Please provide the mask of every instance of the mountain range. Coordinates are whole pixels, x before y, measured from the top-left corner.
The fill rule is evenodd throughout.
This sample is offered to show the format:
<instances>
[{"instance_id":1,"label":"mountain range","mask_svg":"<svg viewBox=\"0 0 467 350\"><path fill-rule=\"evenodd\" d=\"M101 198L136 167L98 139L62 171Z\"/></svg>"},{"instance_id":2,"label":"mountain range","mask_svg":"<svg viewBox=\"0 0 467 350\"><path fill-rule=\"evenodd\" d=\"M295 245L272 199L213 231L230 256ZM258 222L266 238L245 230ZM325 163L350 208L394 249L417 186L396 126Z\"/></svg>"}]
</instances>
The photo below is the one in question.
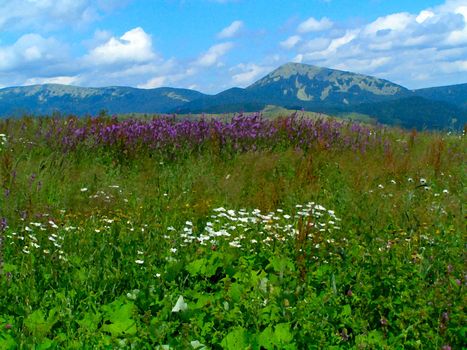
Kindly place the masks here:
<instances>
[{"instance_id":1,"label":"mountain range","mask_svg":"<svg viewBox=\"0 0 467 350\"><path fill-rule=\"evenodd\" d=\"M42 115L54 113L80 115L94 115L103 110L110 114L145 113L220 113L261 111L267 106L274 105L289 109L313 111L339 116L354 114L364 115L384 124L397 125L407 128L430 129L461 128L467 121L467 84L463 84L412 90L386 80L366 75L297 63L289 63L281 66L246 88L231 88L215 95L208 95L194 90L171 88L139 89L127 87L86 88L66 85L50 84L5 88L0 89L0 117L25 115Z\"/></svg>"}]
</instances>

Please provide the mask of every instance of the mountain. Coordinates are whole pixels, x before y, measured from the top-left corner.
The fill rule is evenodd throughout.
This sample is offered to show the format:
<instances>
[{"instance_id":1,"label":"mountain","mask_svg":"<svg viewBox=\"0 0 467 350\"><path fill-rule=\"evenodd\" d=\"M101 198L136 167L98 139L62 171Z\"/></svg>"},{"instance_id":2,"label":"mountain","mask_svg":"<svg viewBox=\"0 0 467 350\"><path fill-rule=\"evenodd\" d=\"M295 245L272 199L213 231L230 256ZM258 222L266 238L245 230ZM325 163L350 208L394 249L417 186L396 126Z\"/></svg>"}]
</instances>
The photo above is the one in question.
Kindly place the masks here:
<instances>
[{"instance_id":1,"label":"mountain","mask_svg":"<svg viewBox=\"0 0 467 350\"><path fill-rule=\"evenodd\" d=\"M136 113L208 113L253 112L260 111L271 105L292 110L305 110L339 116L358 115L363 118L371 118L385 124L399 125L408 128L461 128L467 121L467 84L412 90L386 80L361 74L297 63L289 63L281 66L246 88L232 88L213 95L207 95L193 90L172 88L140 89L125 87L86 88L71 86L50 84L0 89L0 116L12 116L26 114L48 114L58 111L63 114L94 115L105 109L110 114Z\"/></svg>"},{"instance_id":2,"label":"mountain","mask_svg":"<svg viewBox=\"0 0 467 350\"><path fill-rule=\"evenodd\" d=\"M409 96L412 92L401 86L382 79L364 75L303 64L295 63L289 63L281 66L245 89L231 89L213 96L204 96L200 101L196 100L184 105L181 110L192 112L219 112L224 105L241 107L247 100L250 104L237 110L249 111L250 107L264 106L273 104L289 108L315 110L324 112L345 109L349 106L361 103L376 102Z\"/></svg>"},{"instance_id":3,"label":"mountain","mask_svg":"<svg viewBox=\"0 0 467 350\"><path fill-rule=\"evenodd\" d=\"M0 89L0 116L11 116L27 114L45 115L58 111L64 114L84 115L89 114L94 115L105 109L110 114L133 113L166 113L188 102L203 97L202 93L193 90L172 88L140 89L124 87L88 88L54 84L39 85Z\"/></svg>"},{"instance_id":4,"label":"mountain","mask_svg":"<svg viewBox=\"0 0 467 350\"><path fill-rule=\"evenodd\" d=\"M457 106L460 108L467 110L467 82L466 84L462 84L447 86L427 88L422 89L414 90L414 94L425 98L439 101L443 101Z\"/></svg>"},{"instance_id":5,"label":"mountain","mask_svg":"<svg viewBox=\"0 0 467 350\"><path fill-rule=\"evenodd\" d=\"M331 105L336 106L381 101L409 95L410 91L401 86L388 81L369 76L343 71L296 63L288 63L280 67L248 87L246 89L266 98L271 98L289 103L303 105Z\"/></svg>"},{"instance_id":6,"label":"mountain","mask_svg":"<svg viewBox=\"0 0 467 350\"><path fill-rule=\"evenodd\" d=\"M408 128L442 128L453 127L460 128L467 120L467 109L462 108L467 102L467 84L449 87L425 89L413 91L389 81L370 76L298 63L287 63L244 89L233 88L212 96L206 95L201 98L185 104L178 109L182 113L216 113L240 111L248 112L261 110L270 105L276 105L290 109L320 112L340 116L346 116L352 113L366 115L382 123L402 126Z\"/></svg>"},{"instance_id":7,"label":"mountain","mask_svg":"<svg viewBox=\"0 0 467 350\"><path fill-rule=\"evenodd\" d=\"M442 101L430 100L420 96L412 96L394 100L372 103L366 103L355 106L354 111L372 117L382 124L397 125L405 128L428 129L443 129L448 128L461 129L467 121L467 112L456 106Z\"/></svg>"}]
</instances>

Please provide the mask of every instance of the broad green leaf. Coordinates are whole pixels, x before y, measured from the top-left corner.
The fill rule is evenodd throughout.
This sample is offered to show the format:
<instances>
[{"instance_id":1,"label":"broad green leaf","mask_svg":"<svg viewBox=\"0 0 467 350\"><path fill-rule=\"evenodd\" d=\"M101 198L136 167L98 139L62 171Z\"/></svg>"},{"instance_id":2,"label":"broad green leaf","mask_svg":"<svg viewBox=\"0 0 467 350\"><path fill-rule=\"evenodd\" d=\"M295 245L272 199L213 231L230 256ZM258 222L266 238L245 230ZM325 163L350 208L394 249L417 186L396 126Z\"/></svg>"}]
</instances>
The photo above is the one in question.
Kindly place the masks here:
<instances>
[{"instance_id":1,"label":"broad green leaf","mask_svg":"<svg viewBox=\"0 0 467 350\"><path fill-rule=\"evenodd\" d=\"M292 342L293 340L293 336L290 330L290 324L288 323L280 323L282 324L277 324L275 327L274 336L277 345L286 345Z\"/></svg>"},{"instance_id":2,"label":"broad green leaf","mask_svg":"<svg viewBox=\"0 0 467 350\"><path fill-rule=\"evenodd\" d=\"M272 326L269 326L265 329L264 329L258 337L259 346L263 347L267 350L274 349L275 342L274 341L275 339L273 330Z\"/></svg>"},{"instance_id":3,"label":"broad green leaf","mask_svg":"<svg viewBox=\"0 0 467 350\"><path fill-rule=\"evenodd\" d=\"M58 321L58 317L56 309L52 309L49 313L49 317L45 320L45 313L41 310L37 310L32 313L26 318L24 323L26 327L33 336L40 339L46 336L50 331L54 324Z\"/></svg>"},{"instance_id":4,"label":"broad green leaf","mask_svg":"<svg viewBox=\"0 0 467 350\"><path fill-rule=\"evenodd\" d=\"M133 335L137 333L136 322L132 319L133 313L135 308L133 302L126 302L124 298L120 298L110 304L103 306L102 308L104 312L104 320L107 322L100 328L104 331L111 333L111 335L115 337L123 335Z\"/></svg>"},{"instance_id":5,"label":"broad green leaf","mask_svg":"<svg viewBox=\"0 0 467 350\"><path fill-rule=\"evenodd\" d=\"M249 346L248 339L248 335L247 331L243 328L242 327L238 327L233 330L225 336L221 343L222 347L227 350L240 350L245 349Z\"/></svg>"},{"instance_id":6,"label":"broad green leaf","mask_svg":"<svg viewBox=\"0 0 467 350\"><path fill-rule=\"evenodd\" d=\"M84 330L91 333L96 331L101 320L101 314L97 313L86 313L82 319L76 322L80 325L80 329Z\"/></svg>"}]
</instances>

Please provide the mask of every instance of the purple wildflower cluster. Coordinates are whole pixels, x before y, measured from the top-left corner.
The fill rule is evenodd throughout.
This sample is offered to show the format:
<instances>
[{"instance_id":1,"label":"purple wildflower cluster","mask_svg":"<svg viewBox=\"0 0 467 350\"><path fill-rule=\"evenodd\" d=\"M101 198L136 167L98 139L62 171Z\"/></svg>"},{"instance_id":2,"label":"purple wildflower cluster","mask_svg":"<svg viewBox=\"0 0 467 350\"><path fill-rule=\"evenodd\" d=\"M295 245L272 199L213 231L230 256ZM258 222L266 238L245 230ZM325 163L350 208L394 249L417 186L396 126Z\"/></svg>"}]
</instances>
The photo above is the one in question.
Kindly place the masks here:
<instances>
[{"instance_id":1,"label":"purple wildflower cluster","mask_svg":"<svg viewBox=\"0 0 467 350\"><path fill-rule=\"evenodd\" d=\"M93 118L81 119L76 118L60 119L51 119L38 129L39 136L46 139L48 143L69 151L82 147L94 149L109 149L123 151L128 154L138 152L144 149L172 154L182 151L196 151L208 148L217 151L239 152L276 149L280 147L292 147L305 150L314 148L327 149L347 149L363 153L370 147L386 148L390 139L385 136L386 129L379 126L369 126L342 120L326 119L314 119L292 116L275 119L267 119L258 114L248 115L240 114L227 121L216 119L186 119L180 120L173 116L142 119Z\"/></svg>"}]
</instances>

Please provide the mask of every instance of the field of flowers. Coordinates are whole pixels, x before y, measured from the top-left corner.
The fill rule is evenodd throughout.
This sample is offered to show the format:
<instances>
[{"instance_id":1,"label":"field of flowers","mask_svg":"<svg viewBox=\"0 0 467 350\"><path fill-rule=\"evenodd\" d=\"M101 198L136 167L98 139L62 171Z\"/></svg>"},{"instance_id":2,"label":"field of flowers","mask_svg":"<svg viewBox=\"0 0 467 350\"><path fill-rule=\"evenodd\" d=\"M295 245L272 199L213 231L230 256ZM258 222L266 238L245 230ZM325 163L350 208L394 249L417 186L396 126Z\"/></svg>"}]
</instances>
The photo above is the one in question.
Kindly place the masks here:
<instances>
[{"instance_id":1,"label":"field of flowers","mask_svg":"<svg viewBox=\"0 0 467 350\"><path fill-rule=\"evenodd\" d=\"M410 349L460 349L466 346L465 292L467 284L465 264L465 217L466 143L464 134L412 132L329 119L323 120L294 116L272 119L239 115L228 121L213 119L180 120L174 116L150 119L84 118L25 118L0 120L0 349Z\"/></svg>"}]
</instances>

